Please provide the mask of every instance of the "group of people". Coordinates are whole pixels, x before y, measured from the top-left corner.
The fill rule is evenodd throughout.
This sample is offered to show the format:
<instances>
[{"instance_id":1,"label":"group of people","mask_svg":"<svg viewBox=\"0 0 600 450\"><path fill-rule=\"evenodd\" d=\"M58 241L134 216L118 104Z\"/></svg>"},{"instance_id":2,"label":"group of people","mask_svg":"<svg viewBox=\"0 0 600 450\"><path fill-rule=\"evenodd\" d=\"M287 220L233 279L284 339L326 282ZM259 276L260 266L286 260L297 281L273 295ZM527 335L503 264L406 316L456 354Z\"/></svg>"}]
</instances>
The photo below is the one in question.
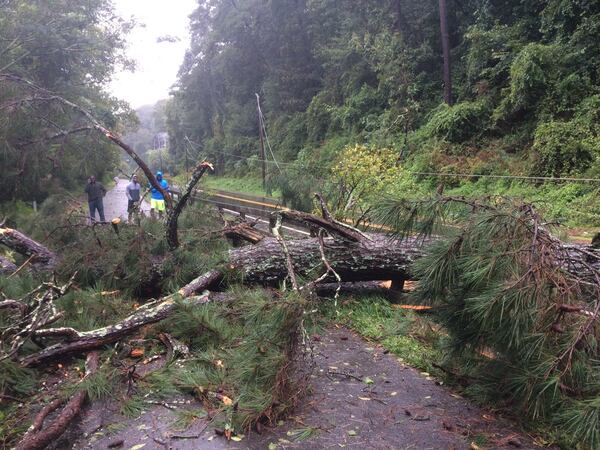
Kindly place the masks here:
<instances>
[{"instance_id":1,"label":"group of people","mask_svg":"<svg viewBox=\"0 0 600 450\"><path fill-rule=\"evenodd\" d=\"M92 223L96 221L96 211L98 214L100 222L106 222L104 212L103 199L107 192L102 183L96 180L95 176L90 176L85 189L88 199L89 212ZM147 193L141 194L141 186L136 175L133 175L131 180L126 189L126 194L128 201L127 211L128 213L128 222L131 223L134 215L138 213L141 201ZM166 209L164 195L156 188L149 184L148 189L151 193L151 207L150 214L154 219L157 215L161 219ZM156 178L162 189L168 192L170 188L168 183L164 178L162 172L158 171L156 174Z\"/></svg>"}]
</instances>

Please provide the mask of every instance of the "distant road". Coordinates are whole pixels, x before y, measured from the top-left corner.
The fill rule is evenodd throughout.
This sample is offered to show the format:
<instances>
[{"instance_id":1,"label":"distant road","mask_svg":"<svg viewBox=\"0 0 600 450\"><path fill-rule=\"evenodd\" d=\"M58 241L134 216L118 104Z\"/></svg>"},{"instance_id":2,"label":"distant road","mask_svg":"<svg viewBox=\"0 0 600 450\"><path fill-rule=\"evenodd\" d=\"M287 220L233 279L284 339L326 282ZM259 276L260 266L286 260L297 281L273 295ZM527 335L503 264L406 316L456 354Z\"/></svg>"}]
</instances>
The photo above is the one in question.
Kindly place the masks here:
<instances>
[{"instance_id":1,"label":"distant road","mask_svg":"<svg viewBox=\"0 0 600 450\"><path fill-rule=\"evenodd\" d=\"M130 181L116 177L115 178L116 183L115 187L108 191L104 199L104 207L105 217L108 222L115 218L119 217L126 221L128 216L127 209L128 202L126 194L126 187ZM145 199L142 203L141 208L145 215L149 215L150 205Z\"/></svg>"}]
</instances>

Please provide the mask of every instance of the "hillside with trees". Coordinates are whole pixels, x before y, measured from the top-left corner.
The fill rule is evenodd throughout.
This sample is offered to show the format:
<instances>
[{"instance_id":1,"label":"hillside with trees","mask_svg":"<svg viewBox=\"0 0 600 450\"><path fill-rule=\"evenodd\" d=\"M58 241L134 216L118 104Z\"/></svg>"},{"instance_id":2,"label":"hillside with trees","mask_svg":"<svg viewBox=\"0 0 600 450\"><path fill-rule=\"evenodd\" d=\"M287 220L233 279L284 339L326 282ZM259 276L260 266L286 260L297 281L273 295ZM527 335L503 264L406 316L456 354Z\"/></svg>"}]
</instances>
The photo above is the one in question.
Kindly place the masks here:
<instances>
[{"instance_id":1,"label":"hillside with trees","mask_svg":"<svg viewBox=\"0 0 600 450\"><path fill-rule=\"evenodd\" d=\"M257 168L259 126L255 93L260 95L273 156L267 151L269 182L295 207L308 207L312 186L338 193L340 184L331 181L336 163L344 160L344 151L358 144L368 147L376 164L389 148L406 174L402 183L417 186L417 192L430 192L441 183L458 193L517 195L542 201L551 217L588 225L597 223L597 183L545 183L545 179L490 179L471 175L506 175L528 177L596 178L599 174L600 139L598 130L600 50L597 39L600 9L597 2L552 0L548 1L370 1L320 0L291 2L254 0L245 2L216 0L202 3L191 17L192 45L180 70L178 88L168 109L172 151L180 160L189 139L216 163L218 172L242 175ZM452 95L444 101L444 62L439 7L447 3L447 29ZM462 176L427 175L432 174L462 174Z\"/></svg>"}]
</instances>

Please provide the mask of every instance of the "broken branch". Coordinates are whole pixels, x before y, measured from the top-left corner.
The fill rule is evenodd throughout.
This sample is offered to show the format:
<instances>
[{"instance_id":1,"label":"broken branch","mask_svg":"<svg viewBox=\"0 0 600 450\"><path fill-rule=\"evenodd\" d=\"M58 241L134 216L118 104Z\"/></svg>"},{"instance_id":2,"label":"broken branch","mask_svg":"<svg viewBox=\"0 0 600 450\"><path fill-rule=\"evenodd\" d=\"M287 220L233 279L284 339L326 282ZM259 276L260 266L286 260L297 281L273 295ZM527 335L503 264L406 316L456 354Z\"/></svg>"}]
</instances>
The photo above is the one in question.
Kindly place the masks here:
<instances>
[{"instance_id":1,"label":"broken branch","mask_svg":"<svg viewBox=\"0 0 600 450\"><path fill-rule=\"evenodd\" d=\"M34 450L43 449L52 442L57 440L64 432L73 419L78 415L85 401L87 395L85 390L80 390L72 397L51 424L44 429L40 429L46 417L63 403L62 399L53 401L42 410L35 419L33 424L20 442L16 445L15 450ZM98 352L92 352L88 354L85 365L86 369L85 375L82 381L95 374L98 369L99 363L99 356Z\"/></svg>"}]
</instances>

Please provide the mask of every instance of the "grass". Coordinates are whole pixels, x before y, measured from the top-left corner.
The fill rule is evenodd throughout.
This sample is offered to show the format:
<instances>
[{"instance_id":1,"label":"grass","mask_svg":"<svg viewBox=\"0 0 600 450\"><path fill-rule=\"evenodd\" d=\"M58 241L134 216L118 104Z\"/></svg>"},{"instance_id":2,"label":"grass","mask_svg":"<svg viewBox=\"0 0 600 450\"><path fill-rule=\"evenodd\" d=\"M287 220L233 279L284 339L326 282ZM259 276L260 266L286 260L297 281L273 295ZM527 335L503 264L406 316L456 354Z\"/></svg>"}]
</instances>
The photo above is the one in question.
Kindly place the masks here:
<instances>
[{"instance_id":1,"label":"grass","mask_svg":"<svg viewBox=\"0 0 600 450\"><path fill-rule=\"evenodd\" d=\"M332 303L325 304L322 311L323 315L334 322L351 328L369 341L378 343L398 357L404 362L418 369L430 372L435 370L431 363L442 360L441 340L440 335L434 331L432 322L412 312L394 308L386 299L375 296L358 298L350 298L340 302L337 311Z\"/></svg>"},{"instance_id":2,"label":"grass","mask_svg":"<svg viewBox=\"0 0 600 450\"><path fill-rule=\"evenodd\" d=\"M266 196L278 198L282 195L278 191L268 194L265 191L262 186L262 180L258 177L249 176L240 178L229 176L209 176L202 180L201 184L203 188L218 189L229 191L249 194L259 196Z\"/></svg>"}]
</instances>

